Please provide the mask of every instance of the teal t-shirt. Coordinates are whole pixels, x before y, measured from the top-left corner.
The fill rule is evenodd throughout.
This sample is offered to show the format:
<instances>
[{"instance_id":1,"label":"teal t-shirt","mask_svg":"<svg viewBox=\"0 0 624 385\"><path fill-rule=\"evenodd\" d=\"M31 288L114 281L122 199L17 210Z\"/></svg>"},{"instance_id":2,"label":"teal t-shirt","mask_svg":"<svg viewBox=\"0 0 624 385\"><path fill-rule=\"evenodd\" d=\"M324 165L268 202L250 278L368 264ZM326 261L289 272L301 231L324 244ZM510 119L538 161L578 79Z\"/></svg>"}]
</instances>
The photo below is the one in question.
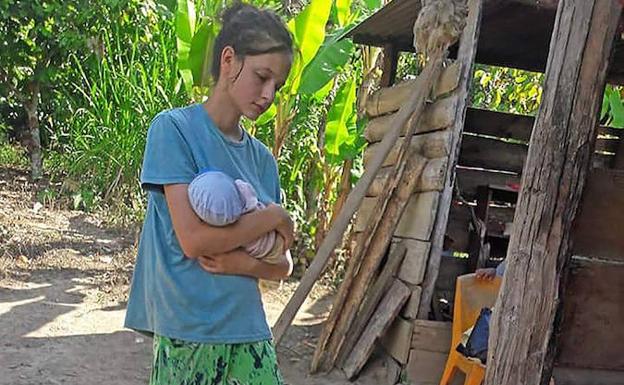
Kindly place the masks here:
<instances>
[{"instance_id":1,"label":"teal t-shirt","mask_svg":"<svg viewBox=\"0 0 624 385\"><path fill-rule=\"evenodd\" d=\"M240 343L271 339L271 333L267 323L256 278L241 276L212 274L203 270L195 260L185 257L175 235L163 190L163 184L189 184L200 170L208 168L219 170L233 177L249 182L256 190L259 200L266 204L273 202L279 203L280 191L276 162L268 149L260 142L245 132L240 142L234 142L226 138L216 126L201 104L164 111L157 115L149 128L140 181L149 196L128 303L125 326L136 330L194 342L215 343Z\"/></svg>"}]
</instances>

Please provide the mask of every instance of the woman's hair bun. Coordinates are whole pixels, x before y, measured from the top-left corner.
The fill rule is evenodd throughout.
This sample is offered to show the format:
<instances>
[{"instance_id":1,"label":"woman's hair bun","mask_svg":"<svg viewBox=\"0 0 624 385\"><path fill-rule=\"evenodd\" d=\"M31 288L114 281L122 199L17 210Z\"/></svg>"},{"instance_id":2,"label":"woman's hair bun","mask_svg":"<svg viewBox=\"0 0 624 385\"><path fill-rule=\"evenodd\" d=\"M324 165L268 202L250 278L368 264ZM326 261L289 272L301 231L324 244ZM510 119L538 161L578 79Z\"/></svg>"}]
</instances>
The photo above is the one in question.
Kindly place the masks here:
<instances>
[{"instance_id":1,"label":"woman's hair bun","mask_svg":"<svg viewBox=\"0 0 624 385\"><path fill-rule=\"evenodd\" d=\"M258 9L248 4L238 1L233 4L224 10L221 17L222 23L224 25L230 24L237 15L246 11L251 11L252 13Z\"/></svg>"}]
</instances>

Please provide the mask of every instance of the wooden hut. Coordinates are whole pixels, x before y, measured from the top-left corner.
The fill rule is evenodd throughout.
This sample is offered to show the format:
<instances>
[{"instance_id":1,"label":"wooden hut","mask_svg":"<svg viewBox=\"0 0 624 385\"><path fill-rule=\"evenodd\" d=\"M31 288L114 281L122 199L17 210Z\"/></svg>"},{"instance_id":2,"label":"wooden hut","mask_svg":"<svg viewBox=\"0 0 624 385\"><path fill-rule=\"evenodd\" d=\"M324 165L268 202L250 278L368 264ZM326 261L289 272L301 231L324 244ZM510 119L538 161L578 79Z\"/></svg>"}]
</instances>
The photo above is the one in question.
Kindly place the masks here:
<instances>
[{"instance_id":1,"label":"wooden hut","mask_svg":"<svg viewBox=\"0 0 624 385\"><path fill-rule=\"evenodd\" d=\"M580 1L532 0L470 0L467 24L460 44L450 50L453 63L444 70L434 91L435 102L428 106L423 121L412 139L412 146L427 162L394 234L394 244L407 249L395 276L409 289L407 295L392 287L388 293L408 298L393 305L401 310L379 340L385 351L404 372L413 384L437 384L449 349L450 331L447 312L452 306L455 277L487 265L493 265L506 256L511 231L521 224L512 224L533 126L545 129L546 119L476 109L470 106L469 91L475 63L544 72L550 54L552 65L565 66L567 58L553 55L580 47L563 48L561 39L578 40L586 50L580 58L599 57L595 69L609 64L606 73L572 79L565 85L547 75L545 87L561 87L551 92L555 97L570 98L564 86L582 87L594 95L592 101L600 100L604 82L624 85L624 50L623 21L596 9L601 7L620 14L616 0L593 0L586 20L563 19ZM562 246L572 239L571 262L557 267L556 287L560 289L563 303L557 323L556 358L546 358L546 366L554 362L557 384L624 384L624 334L616 325L622 325L624 290L621 278L624 274L624 230L618 223L624 210L624 136L619 129L599 126L587 128L593 137L587 144L593 146L591 168L572 236L559 238ZM356 43L382 47L384 54L382 86L367 102L367 113L371 119L365 133L369 145L364 156L365 166L373 156L395 113L417 84L413 80L395 84L398 58L401 52L413 52L413 25L421 6L420 0L394 0L356 27L350 35ZM368 312L367 317L355 321L347 333L356 329L358 335L343 336L343 348L329 364L343 368L350 377L356 374L365 359L357 337L370 330L359 324L378 322L365 302L359 312ZM356 231L364 231L388 170L396 161L396 152L391 152L357 214ZM564 23L591 25L586 37L561 36ZM616 37L614 42L590 43L597 26L606 24L609 38ZM552 125L577 131L580 122L570 122ZM573 211L563 221L569 224L575 217L576 207L574 202L566 207ZM597 105L588 105L588 114L595 122ZM542 106L541 115L559 107ZM513 290L513 284L507 284L507 291ZM391 249L386 264L391 264ZM385 275L380 267L379 278ZM452 240L452 248L445 240Z\"/></svg>"},{"instance_id":2,"label":"wooden hut","mask_svg":"<svg viewBox=\"0 0 624 385\"><path fill-rule=\"evenodd\" d=\"M450 345L450 314L456 277L508 257L509 261L492 324L486 385L547 384L553 372L557 385L624 384L624 335L621 329L622 318L624 259L624 227L618 223L624 210L624 137L618 129L599 126L597 117L605 83L624 85L624 23L621 0L467 0L468 12L460 43L450 49L450 61L434 80L430 100L415 120L409 120L394 148L384 160L376 155L391 127L425 83L418 80L394 84L400 52L413 52L413 26L422 6L420 0L393 0L350 32L355 43L382 47L385 52L381 88L368 99L365 110L370 119L365 134L369 144L364 155L365 168L378 158L383 164L356 215L356 245L376 242L365 232L392 229L393 242L387 250L368 248L363 261L351 261L347 274L319 341L312 364L313 370L339 368L355 379L375 347L383 353L388 385L398 383L402 371L412 384L438 384ZM475 63L544 72L544 95L536 118L475 109L470 106L470 89ZM405 147L416 160L405 167L418 171L405 174L402 186L410 183L412 195L392 199L401 200L396 221L375 218L381 196L388 197L386 179L397 174L393 164L405 161ZM279 339L320 271L333 245L329 245L309 276L276 324ZM370 222L391 224L374 228Z\"/></svg>"}]
</instances>

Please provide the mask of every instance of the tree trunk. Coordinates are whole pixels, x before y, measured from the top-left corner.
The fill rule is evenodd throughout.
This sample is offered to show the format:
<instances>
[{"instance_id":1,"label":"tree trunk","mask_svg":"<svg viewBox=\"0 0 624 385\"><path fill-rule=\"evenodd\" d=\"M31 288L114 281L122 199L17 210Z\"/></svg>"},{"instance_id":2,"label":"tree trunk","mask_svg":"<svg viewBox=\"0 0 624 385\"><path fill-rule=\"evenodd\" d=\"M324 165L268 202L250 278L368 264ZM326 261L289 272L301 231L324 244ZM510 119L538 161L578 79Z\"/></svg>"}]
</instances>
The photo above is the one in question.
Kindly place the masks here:
<instances>
[{"instance_id":1,"label":"tree trunk","mask_svg":"<svg viewBox=\"0 0 624 385\"><path fill-rule=\"evenodd\" d=\"M27 87L27 98L24 104L24 107L27 115L29 135L27 145L31 159L31 178L34 180L39 180L42 176L42 163L41 144L39 124L38 113L38 106L40 95L40 84L36 81L32 81Z\"/></svg>"},{"instance_id":2,"label":"tree trunk","mask_svg":"<svg viewBox=\"0 0 624 385\"><path fill-rule=\"evenodd\" d=\"M581 198L595 142L598 112L602 98L608 61L622 7L618 0L560 0L550 47L543 98L533 131L522 180L521 192L516 210L507 259L507 267L503 284L492 320L485 385L528 385L547 384L550 379L553 357L552 348L555 319L562 289L561 282L570 253L570 230Z\"/></svg>"}]
</instances>

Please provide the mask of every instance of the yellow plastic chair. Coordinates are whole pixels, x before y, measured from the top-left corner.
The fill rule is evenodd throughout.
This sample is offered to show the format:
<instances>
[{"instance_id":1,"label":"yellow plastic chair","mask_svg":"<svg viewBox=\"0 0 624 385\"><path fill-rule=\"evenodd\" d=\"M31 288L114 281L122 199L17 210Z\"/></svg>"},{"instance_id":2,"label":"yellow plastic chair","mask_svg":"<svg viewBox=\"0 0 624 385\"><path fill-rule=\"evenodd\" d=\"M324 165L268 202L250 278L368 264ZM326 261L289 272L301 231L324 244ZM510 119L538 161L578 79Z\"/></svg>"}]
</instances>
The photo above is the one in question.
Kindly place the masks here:
<instances>
[{"instance_id":1,"label":"yellow plastic chair","mask_svg":"<svg viewBox=\"0 0 624 385\"><path fill-rule=\"evenodd\" d=\"M480 385L483 381L485 374L485 366L481 364L478 360L469 359L456 351L456 347L460 344L463 333L474 325L483 307L487 307L492 308L495 303L502 280L499 276L490 281L477 279L474 273L457 277L456 284L452 330L452 342L449 354L443 375L439 385L448 385L457 370L463 371L466 377L464 385Z\"/></svg>"}]
</instances>

